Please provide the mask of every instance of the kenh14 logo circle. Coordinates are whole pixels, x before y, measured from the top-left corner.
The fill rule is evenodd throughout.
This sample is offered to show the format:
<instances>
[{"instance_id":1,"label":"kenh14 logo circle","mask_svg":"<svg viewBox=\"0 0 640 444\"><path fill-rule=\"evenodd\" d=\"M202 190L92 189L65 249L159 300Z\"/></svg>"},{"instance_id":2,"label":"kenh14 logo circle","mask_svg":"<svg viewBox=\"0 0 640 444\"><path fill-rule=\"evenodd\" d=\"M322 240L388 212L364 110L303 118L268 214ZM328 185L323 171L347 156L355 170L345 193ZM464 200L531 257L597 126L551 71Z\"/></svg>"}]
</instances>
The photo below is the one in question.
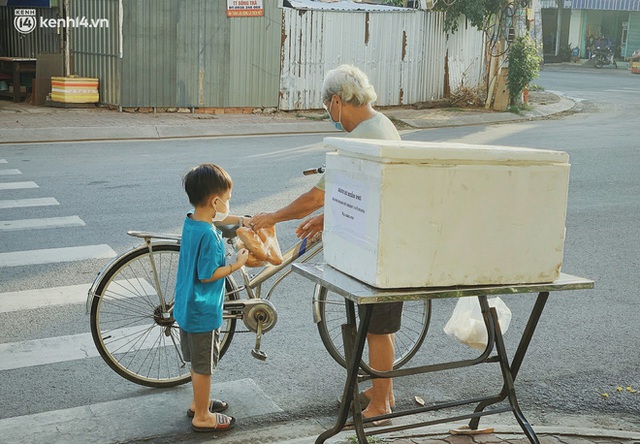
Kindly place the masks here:
<instances>
[{"instance_id":1,"label":"kenh14 logo circle","mask_svg":"<svg viewBox=\"0 0 640 444\"><path fill-rule=\"evenodd\" d=\"M31 33L35 29L37 24L36 13L36 9L15 9L14 18L14 26L19 33L27 34Z\"/></svg>"}]
</instances>

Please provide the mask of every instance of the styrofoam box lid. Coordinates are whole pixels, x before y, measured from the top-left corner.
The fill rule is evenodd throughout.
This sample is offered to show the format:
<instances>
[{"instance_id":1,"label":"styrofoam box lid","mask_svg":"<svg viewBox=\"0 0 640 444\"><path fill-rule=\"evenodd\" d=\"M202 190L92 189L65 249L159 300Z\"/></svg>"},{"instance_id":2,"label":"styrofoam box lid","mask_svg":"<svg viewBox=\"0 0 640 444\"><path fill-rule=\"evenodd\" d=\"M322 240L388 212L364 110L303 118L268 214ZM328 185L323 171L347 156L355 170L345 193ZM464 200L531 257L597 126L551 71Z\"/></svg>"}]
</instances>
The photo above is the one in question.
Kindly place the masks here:
<instances>
[{"instance_id":1,"label":"styrofoam box lid","mask_svg":"<svg viewBox=\"0 0 640 444\"><path fill-rule=\"evenodd\" d=\"M523 164L527 165L536 164L568 164L569 155L565 152L517 147L465 144L461 143L399 141L328 137L323 140L326 146L337 149L339 155L368 159L382 163L432 163L436 164L451 163L488 163Z\"/></svg>"}]
</instances>

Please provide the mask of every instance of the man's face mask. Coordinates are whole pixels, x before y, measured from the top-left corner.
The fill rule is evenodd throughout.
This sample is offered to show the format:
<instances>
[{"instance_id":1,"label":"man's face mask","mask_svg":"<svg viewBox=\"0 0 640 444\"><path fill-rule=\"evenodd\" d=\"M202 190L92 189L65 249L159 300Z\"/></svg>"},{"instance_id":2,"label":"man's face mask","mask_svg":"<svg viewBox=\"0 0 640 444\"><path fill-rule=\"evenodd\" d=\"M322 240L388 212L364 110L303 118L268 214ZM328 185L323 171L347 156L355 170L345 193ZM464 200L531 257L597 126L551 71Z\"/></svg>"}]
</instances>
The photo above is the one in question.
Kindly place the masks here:
<instances>
[{"instance_id":1,"label":"man's face mask","mask_svg":"<svg viewBox=\"0 0 640 444\"><path fill-rule=\"evenodd\" d=\"M341 120L341 116L342 106L340 109L339 114L338 121L334 121L331 115L331 110L333 102L332 98L329 108L326 107L326 104L323 104L323 106L327 112L330 120L338 131L345 131L344 127L342 125Z\"/></svg>"}]
</instances>

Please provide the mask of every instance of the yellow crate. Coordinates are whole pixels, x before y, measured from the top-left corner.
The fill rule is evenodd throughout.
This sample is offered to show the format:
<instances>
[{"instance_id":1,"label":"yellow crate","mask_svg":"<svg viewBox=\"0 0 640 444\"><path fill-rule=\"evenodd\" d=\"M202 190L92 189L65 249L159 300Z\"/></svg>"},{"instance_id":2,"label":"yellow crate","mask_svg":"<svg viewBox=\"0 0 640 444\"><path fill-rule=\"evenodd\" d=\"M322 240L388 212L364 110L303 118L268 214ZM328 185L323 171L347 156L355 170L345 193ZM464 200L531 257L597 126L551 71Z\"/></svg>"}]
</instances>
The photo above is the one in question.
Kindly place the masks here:
<instances>
[{"instance_id":1,"label":"yellow crate","mask_svg":"<svg viewBox=\"0 0 640 444\"><path fill-rule=\"evenodd\" d=\"M94 103L99 101L98 82L98 78L68 77L51 77L51 100L56 102L69 103Z\"/></svg>"}]
</instances>

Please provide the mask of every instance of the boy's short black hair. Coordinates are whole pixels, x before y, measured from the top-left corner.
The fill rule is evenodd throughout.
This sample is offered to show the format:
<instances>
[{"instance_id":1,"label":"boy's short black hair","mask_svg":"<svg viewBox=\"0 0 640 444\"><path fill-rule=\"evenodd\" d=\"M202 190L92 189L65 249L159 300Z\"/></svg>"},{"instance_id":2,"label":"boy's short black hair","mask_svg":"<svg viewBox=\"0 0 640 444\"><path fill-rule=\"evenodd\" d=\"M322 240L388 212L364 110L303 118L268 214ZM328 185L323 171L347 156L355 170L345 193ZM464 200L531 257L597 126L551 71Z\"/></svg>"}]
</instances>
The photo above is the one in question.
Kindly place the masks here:
<instances>
[{"instance_id":1,"label":"boy's short black hair","mask_svg":"<svg viewBox=\"0 0 640 444\"><path fill-rule=\"evenodd\" d=\"M213 164L202 164L191 169L183 178L183 184L190 202L194 206L204 205L208 199L213 195L220 195L232 188L233 183L229 174L222 168Z\"/></svg>"}]
</instances>

